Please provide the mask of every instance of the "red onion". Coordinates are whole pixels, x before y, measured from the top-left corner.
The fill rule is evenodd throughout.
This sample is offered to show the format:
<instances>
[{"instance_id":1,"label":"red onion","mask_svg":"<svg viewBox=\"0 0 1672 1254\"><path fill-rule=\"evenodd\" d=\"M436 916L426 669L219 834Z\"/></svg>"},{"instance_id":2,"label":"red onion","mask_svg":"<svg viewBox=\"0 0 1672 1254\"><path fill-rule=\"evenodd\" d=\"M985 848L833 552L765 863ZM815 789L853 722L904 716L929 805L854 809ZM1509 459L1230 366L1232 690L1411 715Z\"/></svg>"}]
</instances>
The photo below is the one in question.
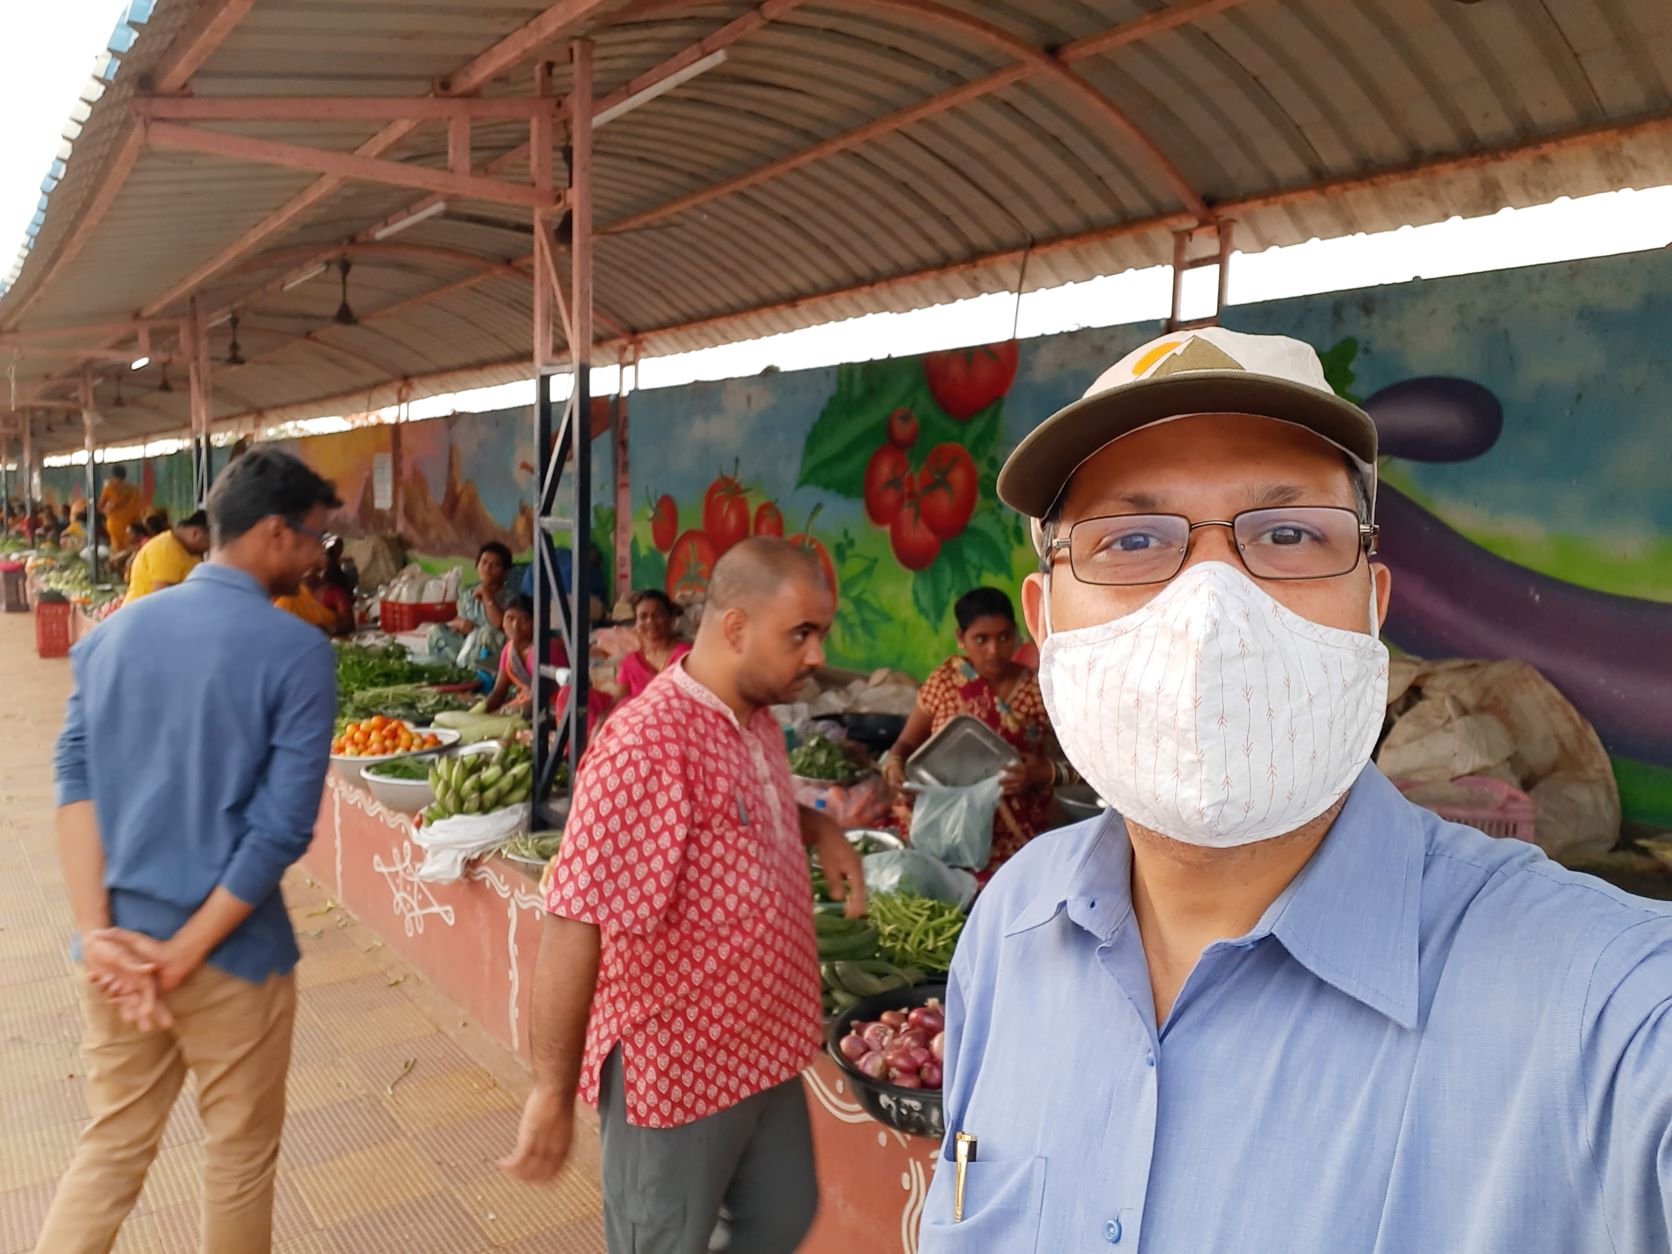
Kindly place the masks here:
<instances>
[{"instance_id":1,"label":"red onion","mask_svg":"<svg viewBox=\"0 0 1672 1254\"><path fill-rule=\"evenodd\" d=\"M894 1028L881 1022L874 1022L866 1025L861 1034L864 1041L872 1050L880 1052L886 1049L894 1041L896 1033Z\"/></svg>"},{"instance_id":2,"label":"red onion","mask_svg":"<svg viewBox=\"0 0 1672 1254\"><path fill-rule=\"evenodd\" d=\"M922 1081L916 1073L900 1071L889 1071L889 1081L897 1087L912 1089L918 1089L923 1087Z\"/></svg>"},{"instance_id":3,"label":"red onion","mask_svg":"<svg viewBox=\"0 0 1672 1254\"><path fill-rule=\"evenodd\" d=\"M944 1030L944 1013L937 1005L932 1004L913 1009L908 1017L910 1026L915 1029L922 1029L926 1035L932 1035Z\"/></svg>"},{"instance_id":4,"label":"red onion","mask_svg":"<svg viewBox=\"0 0 1672 1254\"><path fill-rule=\"evenodd\" d=\"M920 1070L925 1066L931 1064L935 1061L933 1055L927 1048L911 1045L908 1049L909 1065L912 1070Z\"/></svg>"},{"instance_id":5,"label":"red onion","mask_svg":"<svg viewBox=\"0 0 1672 1254\"><path fill-rule=\"evenodd\" d=\"M851 1033L840 1041L839 1049L844 1058L851 1062L856 1062L869 1052L869 1048L861 1036Z\"/></svg>"},{"instance_id":6,"label":"red onion","mask_svg":"<svg viewBox=\"0 0 1672 1254\"><path fill-rule=\"evenodd\" d=\"M880 1022L894 1029L900 1029L906 1027L908 1022L908 1016L905 1011L895 1010L889 1010L883 1012L879 1017Z\"/></svg>"},{"instance_id":7,"label":"red onion","mask_svg":"<svg viewBox=\"0 0 1672 1254\"><path fill-rule=\"evenodd\" d=\"M861 1057L856 1064L857 1069L863 1074L872 1079L883 1080L889 1073L889 1069L882 1055L876 1052L870 1052Z\"/></svg>"},{"instance_id":8,"label":"red onion","mask_svg":"<svg viewBox=\"0 0 1672 1254\"><path fill-rule=\"evenodd\" d=\"M919 1073L922 1085L926 1088L937 1089L942 1086L943 1073L940 1064L931 1061L923 1067Z\"/></svg>"},{"instance_id":9,"label":"red onion","mask_svg":"<svg viewBox=\"0 0 1672 1254\"><path fill-rule=\"evenodd\" d=\"M937 1062L944 1061L944 1032L936 1034L928 1043L929 1050Z\"/></svg>"},{"instance_id":10,"label":"red onion","mask_svg":"<svg viewBox=\"0 0 1672 1254\"><path fill-rule=\"evenodd\" d=\"M906 1043L927 1048L930 1038L933 1034L918 1027L910 1027L899 1033L896 1038L896 1043Z\"/></svg>"},{"instance_id":11,"label":"red onion","mask_svg":"<svg viewBox=\"0 0 1672 1254\"><path fill-rule=\"evenodd\" d=\"M921 1064L916 1061L913 1046L896 1042L885 1051L884 1056L890 1070L909 1071L916 1071Z\"/></svg>"}]
</instances>

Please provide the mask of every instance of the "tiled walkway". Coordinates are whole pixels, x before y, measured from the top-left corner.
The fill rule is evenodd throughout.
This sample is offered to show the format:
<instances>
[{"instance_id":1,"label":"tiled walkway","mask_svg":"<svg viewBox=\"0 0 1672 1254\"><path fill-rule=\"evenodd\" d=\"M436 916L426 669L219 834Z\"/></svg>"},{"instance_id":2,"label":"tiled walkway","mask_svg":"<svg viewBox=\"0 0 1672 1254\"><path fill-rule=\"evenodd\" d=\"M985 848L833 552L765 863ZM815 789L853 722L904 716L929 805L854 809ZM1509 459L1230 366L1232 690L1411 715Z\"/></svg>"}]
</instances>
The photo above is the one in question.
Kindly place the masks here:
<instances>
[{"instance_id":1,"label":"tiled walkway","mask_svg":"<svg viewBox=\"0 0 1672 1254\"><path fill-rule=\"evenodd\" d=\"M572 1164L557 1184L538 1188L513 1182L493 1165L511 1147L528 1076L522 1066L390 955L371 931L340 911L301 871L292 871L285 889L301 940L300 999L275 1215L275 1246L297 1254L461 1254L491 1250L586 1254L602 1251L595 1131L589 1123ZM68 689L68 663L35 658L31 617L0 614L0 1113L0 1254L29 1251L83 1120L76 995L64 949L71 922L53 845L50 756ZM174 1115L145 1190L115 1249L126 1254L184 1254L196 1250L202 1134L188 1091Z\"/></svg>"}]
</instances>

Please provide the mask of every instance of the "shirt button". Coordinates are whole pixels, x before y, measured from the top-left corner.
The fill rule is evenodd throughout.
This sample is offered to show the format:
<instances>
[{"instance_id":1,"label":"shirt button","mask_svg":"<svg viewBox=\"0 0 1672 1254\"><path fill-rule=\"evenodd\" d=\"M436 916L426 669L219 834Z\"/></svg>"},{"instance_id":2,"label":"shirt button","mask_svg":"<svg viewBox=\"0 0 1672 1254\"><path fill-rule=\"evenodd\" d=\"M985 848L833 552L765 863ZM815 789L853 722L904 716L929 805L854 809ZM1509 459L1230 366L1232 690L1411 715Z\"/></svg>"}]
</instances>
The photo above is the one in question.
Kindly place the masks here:
<instances>
[{"instance_id":1,"label":"shirt button","mask_svg":"<svg viewBox=\"0 0 1672 1254\"><path fill-rule=\"evenodd\" d=\"M1111 1244L1117 1244L1121 1241L1123 1234L1122 1225L1119 1218L1108 1220L1103 1229L1106 1241Z\"/></svg>"},{"instance_id":2,"label":"shirt button","mask_svg":"<svg viewBox=\"0 0 1672 1254\"><path fill-rule=\"evenodd\" d=\"M1148 1051L1146 1054L1146 1062L1147 1066L1152 1068L1155 1067L1156 1063L1155 1055L1153 1051Z\"/></svg>"}]
</instances>

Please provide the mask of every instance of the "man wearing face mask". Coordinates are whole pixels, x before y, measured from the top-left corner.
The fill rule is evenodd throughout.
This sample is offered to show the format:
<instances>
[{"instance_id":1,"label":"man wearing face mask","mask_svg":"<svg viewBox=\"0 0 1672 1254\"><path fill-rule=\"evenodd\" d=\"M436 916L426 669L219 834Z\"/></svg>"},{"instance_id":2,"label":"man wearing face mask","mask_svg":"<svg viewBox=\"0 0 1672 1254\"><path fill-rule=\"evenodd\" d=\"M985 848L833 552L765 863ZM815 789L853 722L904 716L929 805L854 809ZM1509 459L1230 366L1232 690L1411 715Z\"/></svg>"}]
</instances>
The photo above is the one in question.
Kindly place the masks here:
<instances>
[{"instance_id":1,"label":"man wearing face mask","mask_svg":"<svg viewBox=\"0 0 1672 1254\"><path fill-rule=\"evenodd\" d=\"M1672 1242L1672 911L1559 867L1526 843L1488 838L1408 803L1368 762L1384 718L1387 654L1377 637L1393 581L1373 558L1376 434L1368 415L1330 392L1315 351L1294 340L1209 329L1166 336L1126 357L1022 442L999 476L1000 497L1032 519L1042 566L1024 588L1024 613L1041 647L1042 691L1066 755L1112 806L1105 817L1032 843L997 876L972 915L953 966L948 997L945 1147L925 1209L921 1251L1141 1250L1146 1254L1338 1254L1668 1251Z\"/></svg>"}]
</instances>

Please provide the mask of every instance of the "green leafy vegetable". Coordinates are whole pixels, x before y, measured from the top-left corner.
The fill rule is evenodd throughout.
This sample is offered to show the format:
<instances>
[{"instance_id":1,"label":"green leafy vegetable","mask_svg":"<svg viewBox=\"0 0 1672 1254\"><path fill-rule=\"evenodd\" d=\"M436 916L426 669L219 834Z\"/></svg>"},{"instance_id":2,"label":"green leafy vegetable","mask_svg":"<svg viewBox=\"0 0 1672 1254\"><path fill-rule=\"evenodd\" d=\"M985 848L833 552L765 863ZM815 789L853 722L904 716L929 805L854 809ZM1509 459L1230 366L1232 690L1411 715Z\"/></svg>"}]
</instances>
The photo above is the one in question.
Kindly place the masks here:
<instances>
[{"instance_id":1,"label":"green leafy vegetable","mask_svg":"<svg viewBox=\"0 0 1672 1254\"><path fill-rule=\"evenodd\" d=\"M421 781L427 779L430 762L413 756L380 763L367 768L368 773L380 778L408 781Z\"/></svg>"},{"instance_id":2,"label":"green leafy vegetable","mask_svg":"<svg viewBox=\"0 0 1672 1254\"><path fill-rule=\"evenodd\" d=\"M793 774L807 779L826 780L838 783L848 783L866 774L866 770L850 757L845 747L822 735L814 734L809 736L788 755Z\"/></svg>"}]
</instances>

